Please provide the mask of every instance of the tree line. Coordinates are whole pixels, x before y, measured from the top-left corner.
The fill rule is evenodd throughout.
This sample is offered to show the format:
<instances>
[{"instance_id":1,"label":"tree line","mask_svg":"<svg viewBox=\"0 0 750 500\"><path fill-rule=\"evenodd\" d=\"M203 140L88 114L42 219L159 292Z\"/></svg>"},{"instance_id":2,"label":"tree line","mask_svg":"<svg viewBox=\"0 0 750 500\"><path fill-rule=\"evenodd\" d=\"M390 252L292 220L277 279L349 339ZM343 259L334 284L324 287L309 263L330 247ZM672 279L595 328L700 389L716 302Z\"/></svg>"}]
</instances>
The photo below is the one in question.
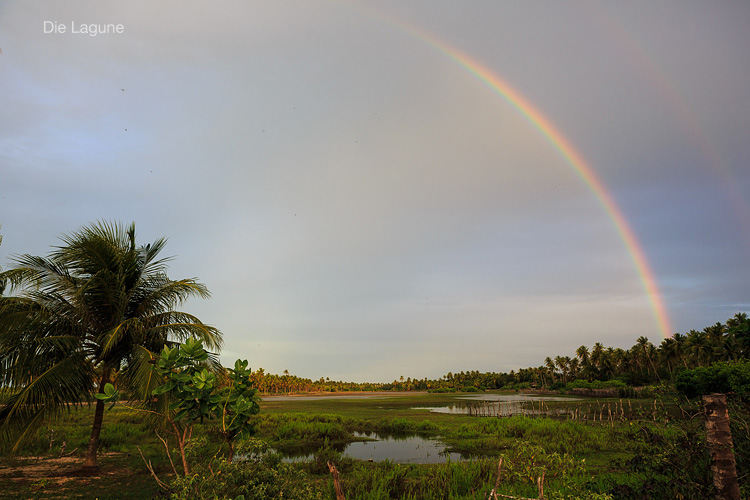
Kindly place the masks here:
<instances>
[{"instance_id":1,"label":"tree line","mask_svg":"<svg viewBox=\"0 0 750 500\"><path fill-rule=\"evenodd\" d=\"M738 312L724 323L718 323L700 330L691 330L685 334L677 333L655 345L644 336L640 336L630 349L606 347L599 341L590 347L582 345L569 355L547 356L540 366L502 372L461 371L448 373L437 379L401 377L388 383L361 383L334 381L327 378L316 380L290 375L288 369L281 375L266 373L262 368L252 373L253 380L260 392L271 395L304 392L372 391L486 390L512 388L560 389L575 381L596 382L618 381L627 386L641 386L674 381L677 373L685 370L709 366L717 362L736 362L750 359L750 321L746 313Z\"/></svg>"}]
</instances>

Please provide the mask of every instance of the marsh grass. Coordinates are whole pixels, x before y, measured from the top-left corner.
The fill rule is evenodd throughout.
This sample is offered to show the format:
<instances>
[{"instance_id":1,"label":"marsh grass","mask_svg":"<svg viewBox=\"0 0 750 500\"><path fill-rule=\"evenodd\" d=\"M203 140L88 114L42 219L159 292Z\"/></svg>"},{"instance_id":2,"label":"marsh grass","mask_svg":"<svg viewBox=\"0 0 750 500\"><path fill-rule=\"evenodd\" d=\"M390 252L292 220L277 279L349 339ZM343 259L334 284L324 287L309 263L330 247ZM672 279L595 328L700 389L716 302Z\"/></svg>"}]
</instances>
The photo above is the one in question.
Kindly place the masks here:
<instances>
[{"instance_id":1,"label":"marsh grass","mask_svg":"<svg viewBox=\"0 0 750 500\"><path fill-rule=\"evenodd\" d=\"M476 418L459 426L454 430L447 430L444 435L444 440L451 445L451 450L472 455L496 455L520 442L539 445L551 452L571 454L575 456L592 454L603 452L623 451L626 447L623 443L619 430L615 427L593 426L571 421L565 421L542 418L532 418L521 416L503 418Z\"/></svg>"},{"instance_id":2,"label":"marsh grass","mask_svg":"<svg viewBox=\"0 0 750 500\"><path fill-rule=\"evenodd\" d=\"M342 486L347 498L366 500L414 499L425 500L451 499L462 500L487 498L496 483L498 471L497 460L473 460L468 462L452 462L434 465L407 465L384 462L373 464L358 463L343 475ZM546 498L608 498L601 493L589 490L590 484L584 467L568 456L546 454L538 448L524 448L508 455L504 460L498 492L508 495L536 498L538 494L536 480L544 470L546 474Z\"/></svg>"}]
</instances>

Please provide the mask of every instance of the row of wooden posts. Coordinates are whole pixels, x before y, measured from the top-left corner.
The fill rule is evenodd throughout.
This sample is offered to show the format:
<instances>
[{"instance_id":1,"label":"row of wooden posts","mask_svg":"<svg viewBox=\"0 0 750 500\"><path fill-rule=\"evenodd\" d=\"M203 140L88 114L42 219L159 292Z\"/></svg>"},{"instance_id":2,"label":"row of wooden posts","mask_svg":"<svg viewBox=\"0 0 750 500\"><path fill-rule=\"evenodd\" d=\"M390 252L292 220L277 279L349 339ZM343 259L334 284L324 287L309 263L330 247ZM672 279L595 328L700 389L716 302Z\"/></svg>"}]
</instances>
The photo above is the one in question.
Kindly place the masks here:
<instances>
[{"instance_id":1,"label":"row of wooden posts","mask_svg":"<svg viewBox=\"0 0 750 500\"><path fill-rule=\"evenodd\" d=\"M466 407L468 416L483 417L494 417L527 416L531 417L540 416L566 417L573 420L580 421L604 422L611 423L630 420L634 414L630 400L627 400L627 411L622 400L618 402L595 402L567 403L565 408L550 407L544 400L533 401L483 401L471 403ZM653 404L648 408L651 418L656 421L660 412L664 407L662 402L654 400ZM639 419L643 418L643 407Z\"/></svg>"}]
</instances>

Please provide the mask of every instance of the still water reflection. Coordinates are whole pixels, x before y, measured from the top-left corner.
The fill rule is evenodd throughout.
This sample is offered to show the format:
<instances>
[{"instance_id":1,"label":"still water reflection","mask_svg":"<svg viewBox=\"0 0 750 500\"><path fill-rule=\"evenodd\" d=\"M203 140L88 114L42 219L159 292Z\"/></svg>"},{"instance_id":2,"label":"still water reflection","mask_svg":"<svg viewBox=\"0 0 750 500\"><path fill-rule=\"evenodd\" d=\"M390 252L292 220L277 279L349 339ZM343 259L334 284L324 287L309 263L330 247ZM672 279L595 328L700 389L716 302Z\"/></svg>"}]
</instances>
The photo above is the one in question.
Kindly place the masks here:
<instances>
[{"instance_id":1,"label":"still water reflection","mask_svg":"<svg viewBox=\"0 0 750 500\"><path fill-rule=\"evenodd\" d=\"M483 409L488 413L495 415L508 416L514 414L534 415L535 414L566 413L567 409L550 411L543 403L554 402L565 402L580 401L580 398L529 395L523 394L479 394L456 398L456 402L446 405L412 407L418 410L428 410L434 413L459 414L470 414Z\"/></svg>"},{"instance_id":2,"label":"still water reflection","mask_svg":"<svg viewBox=\"0 0 750 500\"><path fill-rule=\"evenodd\" d=\"M445 452L445 444L440 441L416 435L380 435L376 433L355 433L355 437L371 439L367 441L360 441L347 444L343 450L337 450L342 452L344 456L360 460L382 461L388 460L398 463L414 463L427 464L444 463L448 461L457 461L461 459L460 453L451 453ZM292 455L287 455L284 460L290 462L308 461L314 459L314 452Z\"/></svg>"}]
</instances>

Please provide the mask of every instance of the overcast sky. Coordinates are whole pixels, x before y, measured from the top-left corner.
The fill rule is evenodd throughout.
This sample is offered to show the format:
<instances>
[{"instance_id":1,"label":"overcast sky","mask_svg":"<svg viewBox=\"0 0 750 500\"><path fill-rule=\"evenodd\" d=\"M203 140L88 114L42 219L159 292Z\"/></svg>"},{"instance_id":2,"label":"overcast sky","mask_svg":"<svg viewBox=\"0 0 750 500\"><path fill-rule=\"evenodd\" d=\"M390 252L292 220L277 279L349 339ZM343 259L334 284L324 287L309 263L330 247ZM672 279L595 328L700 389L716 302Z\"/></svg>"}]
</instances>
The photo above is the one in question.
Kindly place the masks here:
<instances>
[{"instance_id":1,"label":"overcast sky","mask_svg":"<svg viewBox=\"0 0 750 500\"><path fill-rule=\"evenodd\" d=\"M46 255L62 236L96 220L135 221L140 244L167 236L171 278L198 277L213 293L211 300L192 300L182 307L223 331L225 365L240 357L269 372L289 371L302 377L384 382L403 376L433 378L461 370L503 371L542 364L545 356L572 355L580 344L630 348L642 334L658 345L664 337L653 304L664 304L673 333L703 328L750 308L750 3L743 1L530 2L489 0L250 1L10 1L0 3L0 221L3 238L0 266L8 268L13 254ZM455 58L468 57L523 97L579 154L604 187L598 193L529 117ZM609 196L637 240L631 249L601 199ZM651 297L632 254L641 250L660 294ZM121 33L81 34L91 23L122 25Z\"/></svg>"}]
</instances>

